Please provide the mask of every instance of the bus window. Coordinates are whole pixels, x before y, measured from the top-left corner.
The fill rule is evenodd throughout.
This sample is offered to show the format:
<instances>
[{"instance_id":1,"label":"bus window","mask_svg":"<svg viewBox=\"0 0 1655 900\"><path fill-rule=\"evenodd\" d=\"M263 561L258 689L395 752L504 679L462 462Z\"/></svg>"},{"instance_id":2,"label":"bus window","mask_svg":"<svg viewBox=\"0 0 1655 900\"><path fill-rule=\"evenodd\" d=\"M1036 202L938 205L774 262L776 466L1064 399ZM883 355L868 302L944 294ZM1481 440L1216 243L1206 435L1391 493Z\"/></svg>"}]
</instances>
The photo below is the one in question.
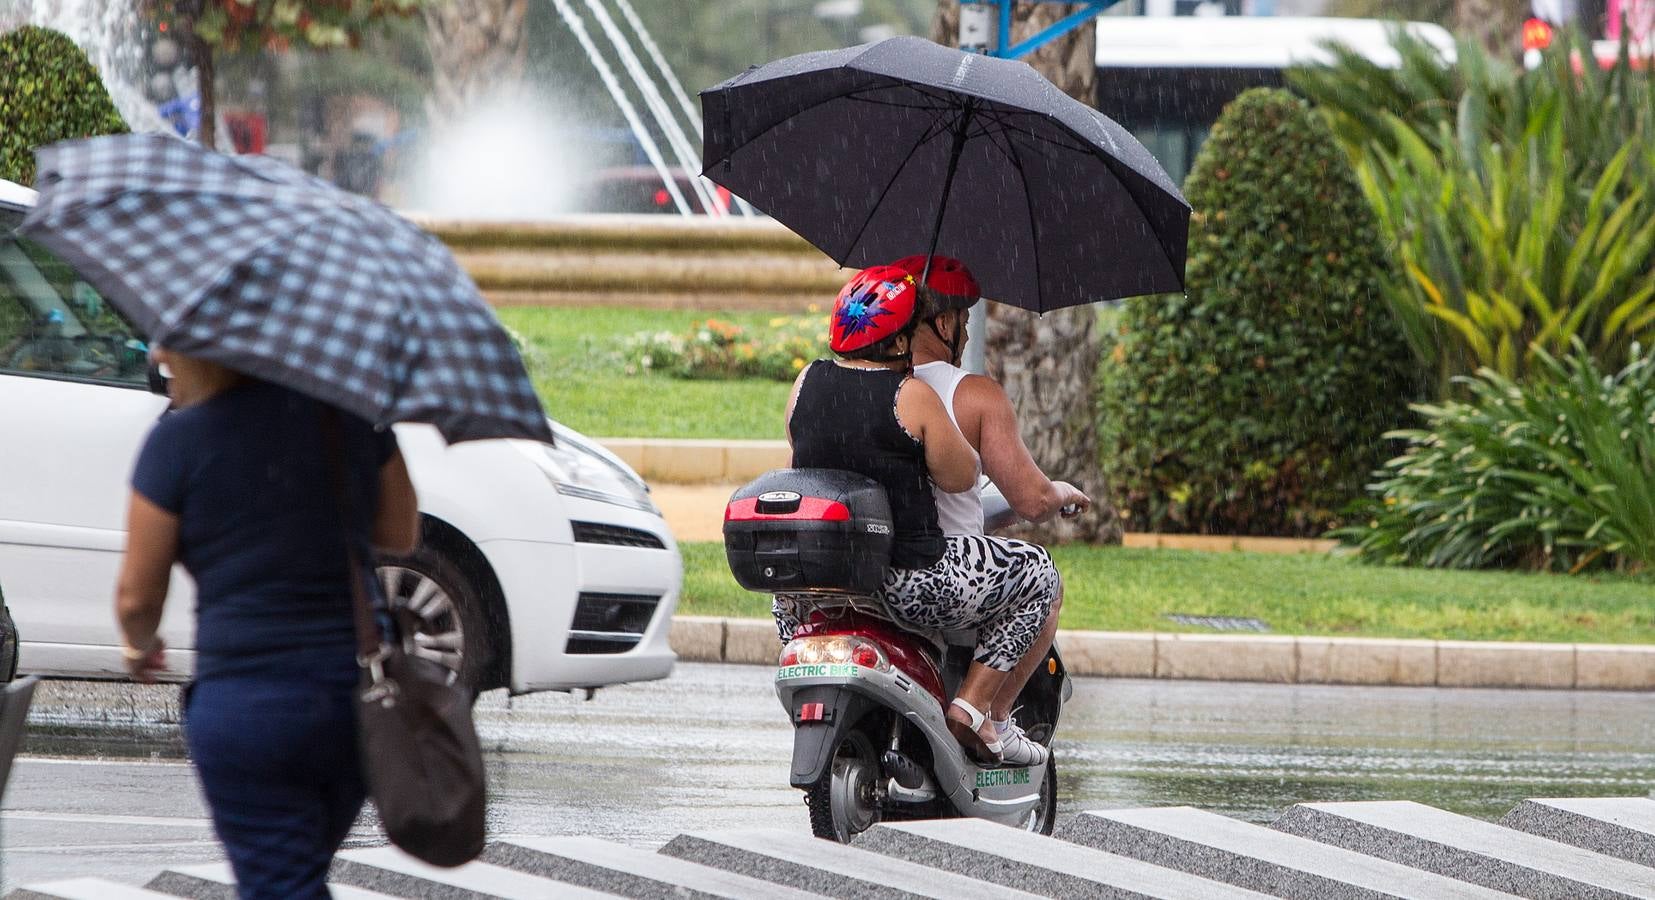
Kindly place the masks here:
<instances>
[{"instance_id":1,"label":"bus window","mask_svg":"<svg viewBox=\"0 0 1655 900\"><path fill-rule=\"evenodd\" d=\"M1226 104L1248 88L1283 86L1289 66L1328 59L1322 44L1331 41L1342 43L1382 66L1396 66L1400 60L1391 45L1393 24L1374 20L1240 16L1214 17L1140 17L1104 16L1097 25L1097 108L1136 136L1179 184L1184 180L1213 122ZM1411 22L1403 27L1453 59L1453 38L1439 26Z\"/></svg>"}]
</instances>

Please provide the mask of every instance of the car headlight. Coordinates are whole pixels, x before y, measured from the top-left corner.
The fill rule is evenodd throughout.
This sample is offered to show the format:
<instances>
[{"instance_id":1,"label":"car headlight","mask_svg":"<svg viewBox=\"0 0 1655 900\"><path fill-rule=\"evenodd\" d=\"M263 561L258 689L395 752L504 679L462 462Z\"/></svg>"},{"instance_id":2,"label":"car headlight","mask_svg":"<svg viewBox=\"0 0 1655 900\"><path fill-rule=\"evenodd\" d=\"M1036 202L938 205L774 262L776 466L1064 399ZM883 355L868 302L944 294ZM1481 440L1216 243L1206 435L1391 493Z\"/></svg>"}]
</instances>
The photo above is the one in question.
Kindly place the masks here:
<instances>
[{"instance_id":1,"label":"car headlight","mask_svg":"<svg viewBox=\"0 0 1655 900\"><path fill-rule=\"evenodd\" d=\"M556 444L516 442L518 447L547 477L560 494L633 508L653 513L659 512L651 500L647 484L627 467L612 458L602 450L562 428L555 428Z\"/></svg>"}]
</instances>

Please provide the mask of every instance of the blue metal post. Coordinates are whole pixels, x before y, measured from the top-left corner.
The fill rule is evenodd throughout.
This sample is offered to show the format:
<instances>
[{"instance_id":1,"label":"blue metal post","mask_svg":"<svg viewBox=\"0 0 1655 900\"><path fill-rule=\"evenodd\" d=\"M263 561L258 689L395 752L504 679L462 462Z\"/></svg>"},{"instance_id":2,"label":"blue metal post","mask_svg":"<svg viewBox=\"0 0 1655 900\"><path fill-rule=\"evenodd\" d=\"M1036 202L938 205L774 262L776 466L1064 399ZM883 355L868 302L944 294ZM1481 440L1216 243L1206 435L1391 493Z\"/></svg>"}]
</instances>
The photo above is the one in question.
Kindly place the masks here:
<instances>
[{"instance_id":1,"label":"blue metal post","mask_svg":"<svg viewBox=\"0 0 1655 900\"><path fill-rule=\"evenodd\" d=\"M1086 0L1082 9L1062 19L1017 45L1011 45L1012 5L1018 0L961 0L962 3L990 3L998 8L998 37L995 48L989 55L1004 58L1018 58L1026 55L1080 27L1084 27L1109 8L1118 4L1122 0ZM1072 2L1072 0L1021 0L1025 2Z\"/></svg>"},{"instance_id":2,"label":"blue metal post","mask_svg":"<svg viewBox=\"0 0 1655 900\"><path fill-rule=\"evenodd\" d=\"M1085 0L1082 8L1056 22L1019 44L1011 45L1011 33L1013 0L961 0L962 3L992 4L998 8L997 42L988 55L1003 58L1019 58L1081 27L1087 27L1097 17L1121 0ZM980 374L986 373L986 303L980 300L973 308L968 324L969 335L962 365L969 371ZM931 254L936 252L936 239L940 235L941 213L939 209L938 223L933 235ZM1070 2L1070 0L1023 0L1023 2ZM952 183L954 170L952 160L947 179ZM943 204L947 201L948 187L944 188ZM929 272L930 260L928 256L925 271ZM956 145L956 155L960 148Z\"/></svg>"}]
</instances>

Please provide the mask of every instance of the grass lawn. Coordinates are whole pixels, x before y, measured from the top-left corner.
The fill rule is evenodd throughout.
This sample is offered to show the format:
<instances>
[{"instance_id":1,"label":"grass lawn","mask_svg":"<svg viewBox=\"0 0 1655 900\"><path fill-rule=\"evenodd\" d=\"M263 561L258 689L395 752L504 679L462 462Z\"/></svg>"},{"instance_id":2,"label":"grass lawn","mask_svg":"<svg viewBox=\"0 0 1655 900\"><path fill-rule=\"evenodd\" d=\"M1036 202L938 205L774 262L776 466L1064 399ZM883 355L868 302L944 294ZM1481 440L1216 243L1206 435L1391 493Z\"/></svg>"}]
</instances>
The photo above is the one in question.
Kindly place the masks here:
<instances>
[{"instance_id":1,"label":"grass lawn","mask_svg":"<svg viewBox=\"0 0 1655 900\"><path fill-rule=\"evenodd\" d=\"M1172 613L1259 618L1276 633L1376 637L1612 643L1655 643L1655 577L1582 577L1375 567L1328 556L1196 552L1060 546L1054 554L1067 586L1061 622L1064 628L1115 631L1211 631L1200 627L1182 626L1162 617ZM684 543L685 585L680 613L754 617L768 615L769 597L743 591L728 574L721 543Z\"/></svg>"},{"instance_id":2,"label":"grass lawn","mask_svg":"<svg viewBox=\"0 0 1655 900\"><path fill-rule=\"evenodd\" d=\"M619 349L625 339L639 332L666 330L684 334L694 322L712 317L746 327L763 326L777 314L765 312L719 312L609 308L508 307L497 310L500 319L523 336L533 349L533 378L550 415L566 425L593 437L735 438L782 439L781 418L789 383L759 380L695 381L659 375L628 375ZM1118 309L1099 305L1099 329L1112 329Z\"/></svg>"},{"instance_id":3,"label":"grass lawn","mask_svg":"<svg viewBox=\"0 0 1655 900\"><path fill-rule=\"evenodd\" d=\"M532 349L531 372L548 413L560 422L592 437L744 438L782 439L782 419L789 383L763 380L695 381L654 374L628 375L620 351L623 340L637 332L667 330L686 333L692 323L711 317L748 327L762 325L775 316L770 313L737 313L619 308L560 308L520 307L497 309L500 320L523 336Z\"/></svg>"}]
</instances>

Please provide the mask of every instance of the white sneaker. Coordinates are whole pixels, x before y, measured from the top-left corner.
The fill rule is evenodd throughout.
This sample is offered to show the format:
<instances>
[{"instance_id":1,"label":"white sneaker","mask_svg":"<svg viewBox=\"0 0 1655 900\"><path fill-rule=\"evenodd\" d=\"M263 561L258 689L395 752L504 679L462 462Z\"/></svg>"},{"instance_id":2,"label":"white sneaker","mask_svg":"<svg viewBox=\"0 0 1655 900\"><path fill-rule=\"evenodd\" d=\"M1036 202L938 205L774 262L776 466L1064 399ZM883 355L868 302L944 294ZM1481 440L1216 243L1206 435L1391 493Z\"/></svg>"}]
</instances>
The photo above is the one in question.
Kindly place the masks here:
<instances>
[{"instance_id":1,"label":"white sneaker","mask_svg":"<svg viewBox=\"0 0 1655 900\"><path fill-rule=\"evenodd\" d=\"M1037 767L1045 764L1050 752L1047 747L1029 738L1019 724L1013 718L1008 721L1008 728L999 734L1003 764L1010 766Z\"/></svg>"}]
</instances>

